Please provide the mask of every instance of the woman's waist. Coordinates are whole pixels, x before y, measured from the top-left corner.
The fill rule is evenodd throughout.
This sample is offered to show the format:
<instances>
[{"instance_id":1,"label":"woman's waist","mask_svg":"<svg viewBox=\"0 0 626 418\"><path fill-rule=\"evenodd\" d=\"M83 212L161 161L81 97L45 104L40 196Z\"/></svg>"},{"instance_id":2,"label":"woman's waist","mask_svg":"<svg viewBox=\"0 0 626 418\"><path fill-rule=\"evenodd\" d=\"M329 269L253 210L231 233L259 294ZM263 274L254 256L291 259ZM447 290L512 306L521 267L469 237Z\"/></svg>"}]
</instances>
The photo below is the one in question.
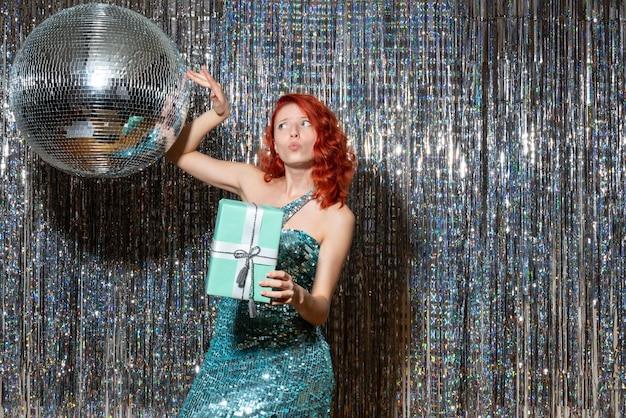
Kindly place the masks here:
<instances>
[{"instance_id":1,"label":"woman's waist","mask_svg":"<svg viewBox=\"0 0 626 418\"><path fill-rule=\"evenodd\" d=\"M234 341L237 346L278 346L309 342L314 342L322 336L318 328L305 321L292 306L284 305L271 306L266 304L256 304L256 317L250 317L247 301L240 301L237 307L232 326Z\"/></svg>"},{"instance_id":2,"label":"woman's waist","mask_svg":"<svg viewBox=\"0 0 626 418\"><path fill-rule=\"evenodd\" d=\"M239 349L243 349L257 347L269 348L274 347L297 346L309 344L313 344L321 340L323 340L315 329L302 329L294 328L278 330L278 329L272 331L264 330L260 331L256 329L245 327L236 327L232 340L235 347Z\"/></svg>"}]
</instances>

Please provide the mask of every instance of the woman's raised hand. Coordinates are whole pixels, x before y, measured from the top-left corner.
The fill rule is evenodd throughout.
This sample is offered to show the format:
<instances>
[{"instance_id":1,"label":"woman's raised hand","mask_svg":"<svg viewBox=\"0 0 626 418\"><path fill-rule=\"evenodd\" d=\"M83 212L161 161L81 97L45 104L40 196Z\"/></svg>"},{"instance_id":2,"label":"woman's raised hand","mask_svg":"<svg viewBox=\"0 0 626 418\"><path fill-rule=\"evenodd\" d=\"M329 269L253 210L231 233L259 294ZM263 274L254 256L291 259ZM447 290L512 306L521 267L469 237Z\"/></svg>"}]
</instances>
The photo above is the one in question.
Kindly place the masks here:
<instances>
[{"instance_id":1,"label":"woman's raised hand","mask_svg":"<svg viewBox=\"0 0 626 418\"><path fill-rule=\"evenodd\" d=\"M213 77L209 74L205 65L203 65L200 72L195 72L187 69L186 76L200 86L211 90L210 96L209 96L212 103L212 106L218 116L226 117L230 110L230 106L221 86L218 82L215 81Z\"/></svg>"}]
</instances>

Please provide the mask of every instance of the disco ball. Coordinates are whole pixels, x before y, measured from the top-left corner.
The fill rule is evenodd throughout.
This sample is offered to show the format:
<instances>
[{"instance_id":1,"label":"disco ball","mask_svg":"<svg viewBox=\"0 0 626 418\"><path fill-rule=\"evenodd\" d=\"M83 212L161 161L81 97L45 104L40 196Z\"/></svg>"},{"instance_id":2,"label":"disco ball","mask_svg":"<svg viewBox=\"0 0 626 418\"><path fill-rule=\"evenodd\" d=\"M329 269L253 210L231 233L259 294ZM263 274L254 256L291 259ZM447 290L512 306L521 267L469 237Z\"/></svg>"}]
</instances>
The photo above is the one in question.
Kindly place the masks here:
<instances>
[{"instance_id":1,"label":"disco ball","mask_svg":"<svg viewBox=\"0 0 626 418\"><path fill-rule=\"evenodd\" d=\"M16 125L31 147L44 161L65 172L84 177L122 177L141 170L160 158L176 139L186 118L188 101L184 62L175 46L156 24L136 12L114 5L90 3L62 10L39 24L26 39L16 55L10 71L9 103Z\"/></svg>"}]
</instances>

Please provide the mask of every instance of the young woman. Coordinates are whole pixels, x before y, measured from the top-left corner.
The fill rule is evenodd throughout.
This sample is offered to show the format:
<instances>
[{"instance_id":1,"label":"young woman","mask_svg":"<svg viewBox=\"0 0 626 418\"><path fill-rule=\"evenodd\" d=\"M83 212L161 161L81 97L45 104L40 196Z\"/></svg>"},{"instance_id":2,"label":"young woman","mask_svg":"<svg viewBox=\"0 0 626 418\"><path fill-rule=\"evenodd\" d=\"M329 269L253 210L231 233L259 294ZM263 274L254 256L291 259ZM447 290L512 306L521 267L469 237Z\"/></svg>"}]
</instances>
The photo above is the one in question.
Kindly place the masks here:
<instances>
[{"instance_id":1,"label":"young woman","mask_svg":"<svg viewBox=\"0 0 626 418\"><path fill-rule=\"evenodd\" d=\"M218 160L196 150L206 134L228 117L230 107L221 87L203 67L200 73L189 71L187 76L199 85L210 89L211 109L188 124L166 155L172 162L201 181L236 194L244 201L283 208L284 215L280 241L277 268L261 281L264 295L272 299L269 304L257 304L258 316L249 317L247 302L229 298L220 298L215 331L201 371L196 378L180 413L181 417L265 416L270 417L323 417L329 415L335 384L329 349L319 327L327 320L333 295L352 240L354 217L345 200L355 166L354 154L334 114L314 96L298 94L285 95L278 100L265 135L266 152L263 156L261 169L249 164Z\"/></svg>"}]
</instances>

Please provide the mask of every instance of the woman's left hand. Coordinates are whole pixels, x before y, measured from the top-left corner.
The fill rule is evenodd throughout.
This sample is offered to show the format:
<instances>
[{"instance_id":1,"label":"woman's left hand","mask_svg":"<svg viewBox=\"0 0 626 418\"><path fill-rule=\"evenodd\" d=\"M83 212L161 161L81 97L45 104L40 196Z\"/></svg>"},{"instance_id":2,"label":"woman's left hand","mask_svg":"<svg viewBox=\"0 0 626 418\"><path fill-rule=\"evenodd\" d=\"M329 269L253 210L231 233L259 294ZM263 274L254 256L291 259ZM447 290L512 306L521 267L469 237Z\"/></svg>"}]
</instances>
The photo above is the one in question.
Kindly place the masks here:
<instances>
[{"instance_id":1,"label":"woman's left hand","mask_svg":"<svg viewBox=\"0 0 626 418\"><path fill-rule=\"evenodd\" d=\"M286 272L281 270L276 270L267 274L268 280L263 280L259 282L260 286L271 288L260 293L264 296L271 298L270 304L274 305L281 304L289 304L294 305L302 303L301 299L301 294L304 289L294 283L292 276Z\"/></svg>"}]
</instances>

